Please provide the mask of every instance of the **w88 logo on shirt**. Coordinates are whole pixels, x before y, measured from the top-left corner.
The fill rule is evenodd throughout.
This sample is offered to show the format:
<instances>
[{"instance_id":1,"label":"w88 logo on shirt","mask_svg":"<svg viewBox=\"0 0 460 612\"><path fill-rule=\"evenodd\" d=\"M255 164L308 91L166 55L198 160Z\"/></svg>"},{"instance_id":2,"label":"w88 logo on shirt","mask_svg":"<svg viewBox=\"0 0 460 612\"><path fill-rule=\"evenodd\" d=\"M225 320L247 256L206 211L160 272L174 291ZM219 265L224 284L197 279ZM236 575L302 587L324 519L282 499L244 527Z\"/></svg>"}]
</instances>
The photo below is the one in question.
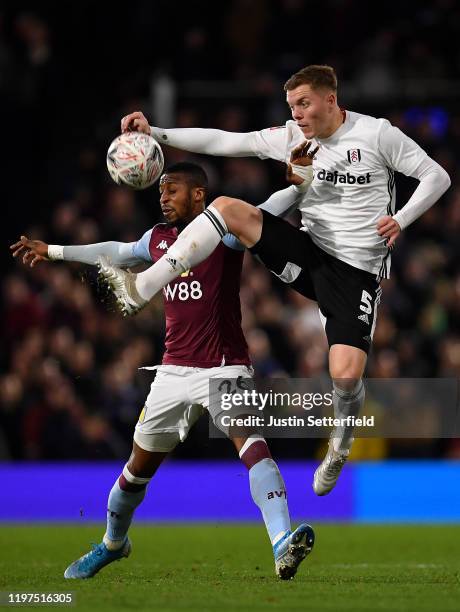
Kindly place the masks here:
<instances>
[{"instance_id":1,"label":"w88 logo on shirt","mask_svg":"<svg viewBox=\"0 0 460 612\"><path fill-rule=\"evenodd\" d=\"M190 282L182 281L171 286L169 283L163 290L166 301L173 301L177 299L181 301L186 301L190 299L197 300L201 298L203 294L200 282L195 280Z\"/></svg>"}]
</instances>

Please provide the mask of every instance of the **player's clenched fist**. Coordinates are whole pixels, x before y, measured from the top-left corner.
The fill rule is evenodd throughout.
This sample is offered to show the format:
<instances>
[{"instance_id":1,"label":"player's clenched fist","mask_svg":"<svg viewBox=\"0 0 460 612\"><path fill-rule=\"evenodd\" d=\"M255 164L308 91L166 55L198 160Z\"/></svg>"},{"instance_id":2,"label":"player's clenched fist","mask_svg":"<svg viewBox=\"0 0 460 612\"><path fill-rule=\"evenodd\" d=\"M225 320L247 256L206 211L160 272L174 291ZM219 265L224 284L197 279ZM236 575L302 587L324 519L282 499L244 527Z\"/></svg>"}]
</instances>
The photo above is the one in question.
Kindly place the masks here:
<instances>
[{"instance_id":1,"label":"player's clenched fist","mask_svg":"<svg viewBox=\"0 0 460 612\"><path fill-rule=\"evenodd\" d=\"M148 121L144 115L141 111L136 111L129 114L122 118L121 123L121 132L133 131L142 132L146 134L150 135L150 127Z\"/></svg>"},{"instance_id":2,"label":"player's clenched fist","mask_svg":"<svg viewBox=\"0 0 460 612\"><path fill-rule=\"evenodd\" d=\"M30 264L31 268L41 261L48 260L48 245L42 241L29 239L25 236L21 236L20 240L16 243L10 246L13 257L16 257L22 253L23 257L22 258L24 264Z\"/></svg>"}]
</instances>

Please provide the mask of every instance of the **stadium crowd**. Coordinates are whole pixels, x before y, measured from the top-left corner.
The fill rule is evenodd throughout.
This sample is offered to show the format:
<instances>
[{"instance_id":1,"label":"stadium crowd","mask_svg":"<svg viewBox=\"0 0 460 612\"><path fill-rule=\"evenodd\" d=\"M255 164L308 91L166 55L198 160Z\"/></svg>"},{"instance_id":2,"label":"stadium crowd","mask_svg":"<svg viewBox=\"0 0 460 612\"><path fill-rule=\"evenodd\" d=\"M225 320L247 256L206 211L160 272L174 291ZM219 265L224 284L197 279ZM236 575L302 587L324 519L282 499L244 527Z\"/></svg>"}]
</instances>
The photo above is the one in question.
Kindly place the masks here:
<instances>
[{"instance_id":1,"label":"stadium crowd","mask_svg":"<svg viewBox=\"0 0 460 612\"><path fill-rule=\"evenodd\" d=\"M8 246L22 234L56 244L82 244L107 240L134 241L161 218L156 187L140 194L113 185L105 168L105 151L119 129L118 121L125 112L141 108L154 122L162 117L176 126L208 126L240 132L283 123L288 117L281 89L282 81L302 65L318 60L335 66L344 85L344 100L353 110L386 117L412 137L451 174L452 186L443 199L398 238L391 279L383 282L383 298L367 372L368 377L460 377L460 278L458 238L460 227L460 185L456 166L460 151L460 113L449 98L434 90L418 98L416 80L454 79L460 72L460 55L455 47L460 26L460 9L448 0L438 0L407 14L390 7L382 23L364 36L358 32L359 3L330 2L333 18L328 21L328 52L323 54L324 38L317 28L308 29L308 50L302 40L303 23L320 19L325 6L295 1L235 0L217 14L215 7L200 21L190 7L178 16L176 46L161 28L154 29L155 15L167 22L171 9L166 3L137 2L135 15L104 18L97 5L89 24L84 18L88 4L71 5L72 18L64 20L63 13L28 13L18 7L4 10L0 24L0 87L6 135L14 136L4 186L9 222L1 229L5 263L2 281L2 345L0 385L0 459L67 459L124 458L130 450L133 426L142 407L151 375L138 369L161 361L164 324L161 297L133 319L125 320L106 303L97 286L95 271L80 264L42 263L32 270L9 258ZM265 377L313 377L326 372L327 346L315 304L288 289L247 254L241 291L244 328L257 375ZM203 164L210 177L210 196L234 195L255 203L261 203L271 192L284 186L284 169L276 163L249 159L222 159L194 156L164 147L167 163L188 159ZM362 456L403 455L460 456L460 445L456 439L440 441L363 442ZM194 442L178 453L225 455L222 444L208 442L206 426L199 426ZM118 65L117 42L100 42L94 25L104 23L104 32L113 39L123 35L123 50L136 46L134 67L123 55ZM415 99L385 96L406 80L413 83ZM398 203L402 204L415 187L413 180L397 177ZM198 80L210 83L209 95L194 98ZM77 55L74 44L87 26L86 43ZM211 85L214 81L235 90L233 97ZM343 30L358 41L349 52ZM303 445L303 456L316 453L314 443ZM289 36L275 35L281 19ZM165 110L157 101L169 96L172 104ZM288 447L275 441L282 454Z\"/></svg>"}]
</instances>

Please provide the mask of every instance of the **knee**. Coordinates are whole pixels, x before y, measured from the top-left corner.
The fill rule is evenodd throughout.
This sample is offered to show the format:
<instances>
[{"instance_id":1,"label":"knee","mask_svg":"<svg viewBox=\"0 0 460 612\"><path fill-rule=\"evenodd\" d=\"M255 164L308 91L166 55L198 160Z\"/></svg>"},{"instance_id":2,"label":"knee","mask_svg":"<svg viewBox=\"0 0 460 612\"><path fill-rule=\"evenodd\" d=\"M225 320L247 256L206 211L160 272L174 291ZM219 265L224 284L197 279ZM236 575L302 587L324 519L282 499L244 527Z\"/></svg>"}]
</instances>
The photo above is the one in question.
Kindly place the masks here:
<instances>
[{"instance_id":1,"label":"knee","mask_svg":"<svg viewBox=\"0 0 460 612\"><path fill-rule=\"evenodd\" d=\"M353 363L343 363L339 365L330 366L330 373L334 386L346 392L350 392L356 389L362 377L361 369L356 367Z\"/></svg>"},{"instance_id":2,"label":"knee","mask_svg":"<svg viewBox=\"0 0 460 612\"><path fill-rule=\"evenodd\" d=\"M330 350L329 359L329 367L330 375L336 386L346 391L351 391L357 386L363 375L367 359L367 355L359 349L353 347L338 345L333 345Z\"/></svg>"},{"instance_id":3,"label":"knee","mask_svg":"<svg viewBox=\"0 0 460 612\"><path fill-rule=\"evenodd\" d=\"M241 200L235 198L224 196L220 196L211 203L212 207L219 211L226 222L228 226L243 226L243 227L261 217L261 211L256 207Z\"/></svg>"},{"instance_id":4,"label":"knee","mask_svg":"<svg viewBox=\"0 0 460 612\"><path fill-rule=\"evenodd\" d=\"M213 201L211 205L215 208L222 214L230 212L237 205L239 201L235 198L224 196L219 196Z\"/></svg>"},{"instance_id":5,"label":"knee","mask_svg":"<svg viewBox=\"0 0 460 612\"><path fill-rule=\"evenodd\" d=\"M360 392L362 381L363 370L362 366L352 359L345 359L330 363L330 373L333 383L334 390L340 394L353 395Z\"/></svg>"},{"instance_id":6,"label":"knee","mask_svg":"<svg viewBox=\"0 0 460 612\"><path fill-rule=\"evenodd\" d=\"M221 196L214 200L211 206L221 215L227 227L227 230L239 238L245 246L252 246L260 239L262 224L262 211L256 207L241 200L225 196Z\"/></svg>"},{"instance_id":7,"label":"knee","mask_svg":"<svg viewBox=\"0 0 460 612\"><path fill-rule=\"evenodd\" d=\"M343 359L337 362L330 362L329 366L330 374L333 379L352 379L356 380L360 379L362 374L360 364L355 363L352 359Z\"/></svg>"}]
</instances>

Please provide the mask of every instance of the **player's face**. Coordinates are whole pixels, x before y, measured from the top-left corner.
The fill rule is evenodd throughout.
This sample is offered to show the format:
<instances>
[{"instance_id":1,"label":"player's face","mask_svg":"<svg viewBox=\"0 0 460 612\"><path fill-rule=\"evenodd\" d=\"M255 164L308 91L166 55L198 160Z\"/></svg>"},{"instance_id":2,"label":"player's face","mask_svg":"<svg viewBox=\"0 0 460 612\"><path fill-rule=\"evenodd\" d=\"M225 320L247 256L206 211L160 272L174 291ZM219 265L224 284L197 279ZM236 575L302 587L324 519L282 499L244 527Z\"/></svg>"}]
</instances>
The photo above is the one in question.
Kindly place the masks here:
<instances>
[{"instance_id":1,"label":"player's face","mask_svg":"<svg viewBox=\"0 0 460 612\"><path fill-rule=\"evenodd\" d=\"M173 224L184 222L189 222L194 215L193 196L193 190L190 186L180 174L171 173L163 175L160 180L159 191L160 189L160 203L162 212L167 222Z\"/></svg>"},{"instance_id":2,"label":"player's face","mask_svg":"<svg viewBox=\"0 0 460 612\"><path fill-rule=\"evenodd\" d=\"M311 139L317 137L327 137L329 135L331 121L336 102L336 97L331 91L325 90L313 90L309 84L302 84L296 88L287 92L287 102L290 108L293 119L301 129L306 139Z\"/></svg>"}]
</instances>

